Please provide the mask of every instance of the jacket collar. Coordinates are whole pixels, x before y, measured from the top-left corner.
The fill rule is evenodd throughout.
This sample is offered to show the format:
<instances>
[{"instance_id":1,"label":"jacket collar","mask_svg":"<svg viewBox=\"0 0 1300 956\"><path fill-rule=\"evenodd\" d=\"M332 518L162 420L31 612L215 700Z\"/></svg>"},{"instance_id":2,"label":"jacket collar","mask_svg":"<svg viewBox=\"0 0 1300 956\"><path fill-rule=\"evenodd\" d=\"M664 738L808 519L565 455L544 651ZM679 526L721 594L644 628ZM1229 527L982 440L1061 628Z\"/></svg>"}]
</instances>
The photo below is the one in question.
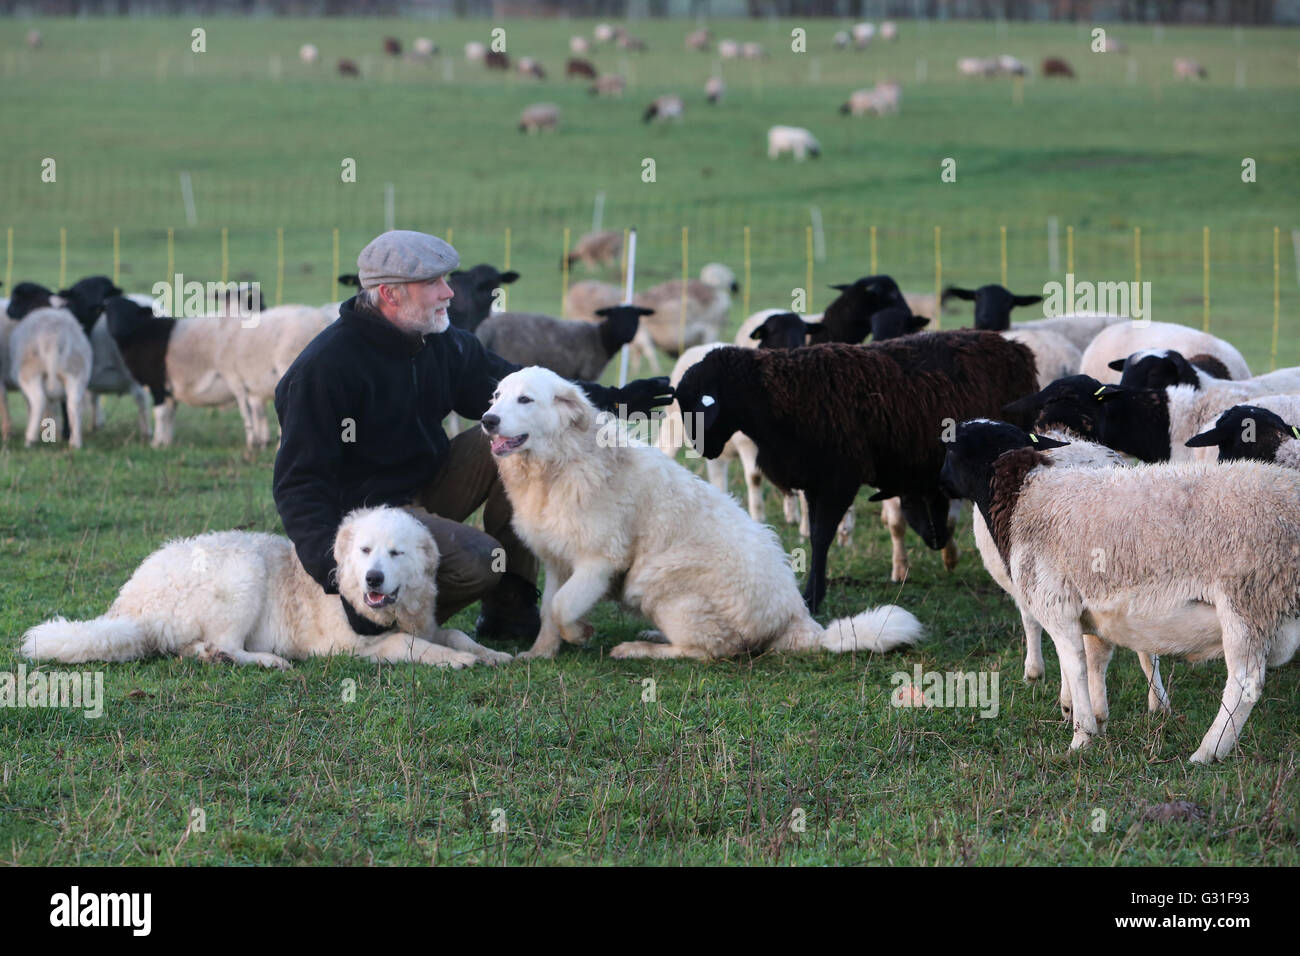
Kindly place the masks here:
<instances>
[{"instance_id":1,"label":"jacket collar","mask_svg":"<svg viewBox=\"0 0 1300 956\"><path fill-rule=\"evenodd\" d=\"M339 315L340 321L363 336L366 340L384 352L405 357L412 357L424 347L424 337L417 334L409 334L400 330L379 313L360 304L356 296L340 304Z\"/></svg>"}]
</instances>

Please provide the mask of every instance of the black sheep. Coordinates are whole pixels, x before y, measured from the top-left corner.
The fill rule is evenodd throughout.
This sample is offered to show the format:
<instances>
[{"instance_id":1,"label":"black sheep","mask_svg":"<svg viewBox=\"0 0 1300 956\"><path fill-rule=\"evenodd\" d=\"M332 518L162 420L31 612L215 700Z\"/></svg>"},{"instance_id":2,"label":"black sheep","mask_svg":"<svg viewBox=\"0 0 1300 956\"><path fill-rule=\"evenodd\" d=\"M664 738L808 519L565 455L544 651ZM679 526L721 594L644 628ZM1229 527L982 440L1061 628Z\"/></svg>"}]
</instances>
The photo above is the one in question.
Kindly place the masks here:
<instances>
[{"instance_id":1,"label":"black sheep","mask_svg":"<svg viewBox=\"0 0 1300 956\"><path fill-rule=\"evenodd\" d=\"M495 291L499 286L512 283L519 278L519 273L513 270L502 273L489 264L479 264L470 269L453 271L448 277L454 296L448 308L448 316L452 325L473 332L490 313Z\"/></svg>"},{"instance_id":2,"label":"black sheep","mask_svg":"<svg viewBox=\"0 0 1300 956\"><path fill-rule=\"evenodd\" d=\"M804 489L811 514L812 560L804 597L814 613L826 593L826 554L838 523L863 483L879 489L871 500L900 497L905 518L931 549L939 550L948 542L948 499L937 487L944 456L943 429L972 418L998 416L1004 404L1035 389L1036 366L1030 349L991 333L963 331L917 334L865 347L831 344L791 350L715 348L685 373L676 391L685 421L702 425L687 431L704 456L715 459L733 433L742 431L757 444L759 468L779 489Z\"/></svg>"}]
</instances>

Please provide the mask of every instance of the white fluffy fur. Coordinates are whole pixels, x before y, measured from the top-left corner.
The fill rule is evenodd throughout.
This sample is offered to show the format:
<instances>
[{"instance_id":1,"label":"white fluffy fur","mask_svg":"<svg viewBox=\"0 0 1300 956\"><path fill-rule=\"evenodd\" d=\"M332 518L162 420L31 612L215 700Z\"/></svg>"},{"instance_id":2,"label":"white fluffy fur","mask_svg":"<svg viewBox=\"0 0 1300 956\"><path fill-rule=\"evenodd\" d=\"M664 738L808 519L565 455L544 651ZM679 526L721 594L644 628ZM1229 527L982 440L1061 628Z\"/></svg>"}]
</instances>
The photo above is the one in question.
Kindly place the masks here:
<instances>
[{"instance_id":1,"label":"white fluffy fur","mask_svg":"<svg viewBox=\"0 0 1300 956\"><path fill-rule=\"evenodd\" d=\"M1208 354L1221 360L1234 380L1251 378L1250 369L1239 351L1228 342L1190 327L1171 323L1152 322L1141 324L1133 321L1111 325L1100 331L1083 352L1079 371L1104 383L1118 383L1122 374L1108 366L1113 359L1124 359L1138 351L1172 349L1186 356Z\"/></svg>"},{"instance_id":2,"label":"white fluffy fur","mask_svg":"<svg viewBox=\"0 0 1300 956\"><path fill-rule=\"evenodd\" d=\"M820 152L820 147L816 139L806 128L778 125L770 128L767 133L768 153L769 159L777 159L782 153L791 152L797 161L802 161L810 153L816 154Z\"/></svg>"},{"instance_id":3,"label":"white fluffy fur","mask_svg":"<svg viewBox=\"0 0 1300 956\"><path fill-rule=\"evenodd\" d=\"M498 468L514 510L514 528L546 567L541 632L528 657L551 657L563 642L583 643L589 630L581 617L615 588L624 603L654 621L664 642L638 641L616 645L610 656L710 658L771 651L884 651L919 639L922 626L908 611L898 607L880 607L824 629L807 614L791 568L773 530L752 521L734 500L653 449L627 440L613 423L603 423L583 393L549 371L533 367L502 379L488 416L496 416L496 435L524 441L501 456L500 439L494 439Z\"/></svg>"},{"instance_id":4,"label":"white fluffy fur","mask_svg":"<svg viewBox=\"0 0 1300 956\"><path fill-rule=\"evenodd\" d=\"M1081 312L1021 322L1013 322L1010 331L1026 331L1033 332L1045 330L1064 336L1076 348L1082 352L1101 331L1113 325L1131 322L1128 317L1101 313ZM1078 372L1078 364L1069 374Z\"/></svg>"},{"instance_id":5,"label":"white fluffy fur","mask_svg":"<svg viewBox=\"0 0 1300 956\"><path fill-rule=\"evenodd\" d=\"M1082 353L1072 342L1060 333L1046 329L1026 329L1014 328L1001 333L1005 338L1022 343L1034 353L1037 370L1038 388L1042 389L1058 378L1076 374L1081 361Z\"/></svg>"},{"instance_id":6,"label":"white fluffy fur","mask_svg":"<svg viewBox=\"0 0 1300 956\"><path fill-rule=\"evenodd\" d=\"M91 345L77 319L67 309L46 307L32 311L13 328L9 338L9 378L17 384L27 403L26 445L31 447L37 440L43 420L54 407L48 404L65 398L67 407L70 447L82 447L82 413L87 397L93 362Z\"/></svg>"},{"instance_id":7,"label":"white fluffy fur","mask_svg":"<svg viewBox=\"0 0 1300 956\"><path fill-rule=\"evenodd\" d=\"M480 646L460 631L440 629L435 622L437 545L422 523L402 510L385 508L354 511L342 522L335 543L339 589L361 615L381 625L396 624L396 631L374 637L359 637L349 625L338 595L327 595L303 569L288 539L267 534L229 531L172 541L148 557L130 578L104 617L82 623L57 618L26 631L20 652L28 658L76 663L94 660L122 661L160 654L288 669L290 660L330 654L349 654L374 660L407 661L460 668L482 661L496 664L511 657ZM383 583L372 590L393 596L395 602L376 610L365 604L367 571L382 571Z\"/></svg>"}]
</instances>

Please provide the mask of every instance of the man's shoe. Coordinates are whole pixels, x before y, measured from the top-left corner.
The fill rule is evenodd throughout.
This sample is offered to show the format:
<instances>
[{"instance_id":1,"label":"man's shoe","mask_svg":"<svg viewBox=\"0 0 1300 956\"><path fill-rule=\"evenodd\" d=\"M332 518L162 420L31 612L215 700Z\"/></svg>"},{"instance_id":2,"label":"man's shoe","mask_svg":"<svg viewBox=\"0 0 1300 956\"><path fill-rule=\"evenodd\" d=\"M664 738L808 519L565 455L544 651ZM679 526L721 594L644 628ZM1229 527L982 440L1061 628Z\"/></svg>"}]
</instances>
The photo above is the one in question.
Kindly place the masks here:
<instances>
[{"instance_id":1,"label":"man's shoe","mask_svg":"<svg viewBox=\"0 0 1300 956\"><path fill-rule=\"evenodd\" d=\"M540 614L537 606L540 594L536 587L516 574L506 573L502 577L497 587L481 600L481 612L476 623L476 640L481 641L521 641L530 643L536 640L540 629Z\"/></svg>"}]
</instances>

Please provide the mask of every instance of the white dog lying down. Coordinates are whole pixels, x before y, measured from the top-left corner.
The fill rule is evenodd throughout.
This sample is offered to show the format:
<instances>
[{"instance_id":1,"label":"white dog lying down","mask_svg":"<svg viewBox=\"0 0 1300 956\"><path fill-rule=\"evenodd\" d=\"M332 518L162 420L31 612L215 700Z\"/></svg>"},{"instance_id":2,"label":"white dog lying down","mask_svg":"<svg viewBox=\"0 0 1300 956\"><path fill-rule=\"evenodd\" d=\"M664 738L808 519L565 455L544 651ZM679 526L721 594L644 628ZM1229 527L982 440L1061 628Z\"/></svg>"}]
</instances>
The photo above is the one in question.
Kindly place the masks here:
<instances>
[{"instance_id":1,"label":"white dog lying down","mask_svg":"<svg viewBox=\"0 0 1300 956\"><path fill-rule=\"evenodd\" d=\"M514 512L513 527L546 567L540 634L526 657L552 657L563 641L583 643L590 628L580 619L616 585L623 602L655 622L662 642L622 642L610 651L612 657L710 658L765 651L885 651L919 639L922 625L906 610L889 604L822 627L808 615L789 563L772 528L754 522L735 500L652 448L628 439L618 421L598 415L582 391L548 370L532 366L503 378L483 424Z\"/></svg>"},{"instance_id":2,"label":"white dog lying down","mask_svg":"<svg viewBox=\"0 0 1300 956\"><path fill-rule=\"evenodd\" d=\"M79 623L58 617L25 633L21 653L27 657L68 662L129 660L159 654L289 669L289 659L344 653L379 661L408 661L460 669L478 662L496 663L511 660L510 655L486 649L458 630L440 630L435 621L436 573L440 556L434 539L417 519L397 508L355 510L342 521L334 545L340 591L361 617L393 631L367 638L353 632L338 595L327 595L303 569L287 537L229 530L173 541L148 557L125 585L105 616Z\"/></svg>"}]
</instances>

